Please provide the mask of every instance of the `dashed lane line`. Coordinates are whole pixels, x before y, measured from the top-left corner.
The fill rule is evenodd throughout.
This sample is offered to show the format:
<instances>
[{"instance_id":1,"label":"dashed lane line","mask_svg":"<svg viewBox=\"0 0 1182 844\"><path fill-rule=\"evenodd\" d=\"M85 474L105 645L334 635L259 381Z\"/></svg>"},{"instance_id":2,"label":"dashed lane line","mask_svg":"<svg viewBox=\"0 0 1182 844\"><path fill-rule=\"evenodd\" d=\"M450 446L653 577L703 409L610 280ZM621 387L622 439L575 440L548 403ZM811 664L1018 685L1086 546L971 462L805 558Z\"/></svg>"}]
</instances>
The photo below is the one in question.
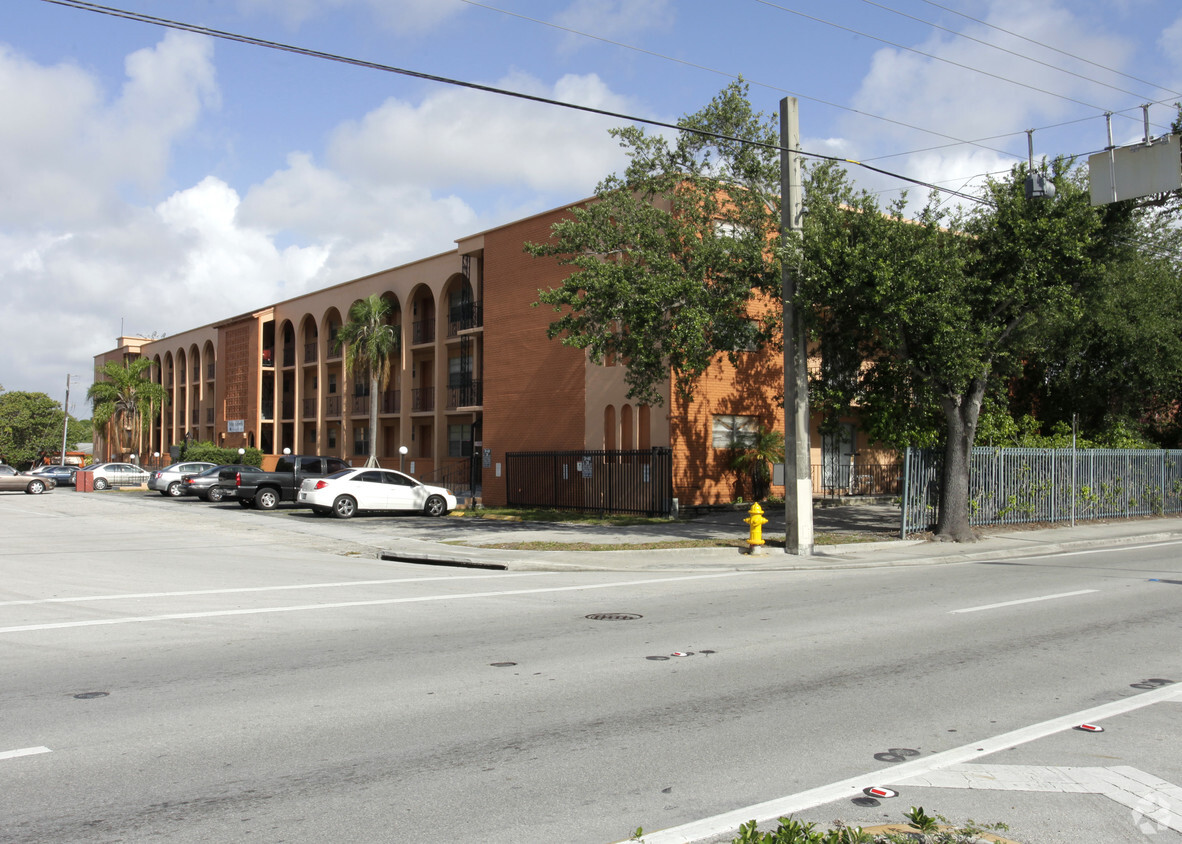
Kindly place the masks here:
<instances>
[{"instance_id":1,"label":"dashed lane line","mask_svg":"<svg viewBox=\"0 0 1182 844\"><path fill-rule=\"evenodd\" d=\"M1044 601L1077 596L1098 592L1095 588L1070 592L1016 600L950 611L950 614L961 614L988 610Z\"/></svg>"},{"instance_id":2,"label":"dashed lane line","mask_svg":"<svg viewBox=\"0 0 1182 844\"><path fill-rule=\"evenodd\" d=\"M52 752L49 748L42 746L6 751L0 751L0 760L4 760L9 759Z\"/></svg>"},{"instance_id":3,"label":"dashed lane line","mask_svg":"<svg viewBox=\"0 0 1182 844\"><path fill-rule=\"evenodd\" d=\"M484 574L425 577L281 585L160 592L95 595L0 601L0 607L27 605L105 601L114 600L176 597L318 589L345 588L357 586L387 585L425 582L537 576L547 572L518 572L512 573L500 572L496 574Z\"/></svg>"},{"instance_id":4,"label":"dashed lane line","mask_svg":"<svg viewBox=\"0 0 1182 844\"><path fill-rule=\"evenodd\" d=\"M25 625L0 628L0 634L5 634L110 625L134 624L166 621L312 611L332 609L445 601L454 601L538 594L589 591L602 589L625 588L654 584L748 576L757 572L734 571L721 573L611 582L607 583L470 593L445 594L411 597L273 607L162 614L161 615L98 619Z\"/></svg>"}]
</instances>

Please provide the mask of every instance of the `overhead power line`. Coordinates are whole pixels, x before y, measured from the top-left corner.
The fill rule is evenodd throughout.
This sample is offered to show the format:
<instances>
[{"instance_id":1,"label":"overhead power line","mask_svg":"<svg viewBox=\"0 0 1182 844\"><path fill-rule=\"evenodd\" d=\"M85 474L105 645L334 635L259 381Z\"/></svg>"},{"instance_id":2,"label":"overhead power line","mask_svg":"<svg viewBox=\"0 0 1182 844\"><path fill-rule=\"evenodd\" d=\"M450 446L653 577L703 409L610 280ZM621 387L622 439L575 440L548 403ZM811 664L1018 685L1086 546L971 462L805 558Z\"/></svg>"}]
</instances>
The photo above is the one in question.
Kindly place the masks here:
<instances>
[{"instance_id":1,"label":"overhead power line","mask_svg":"<svg viewBox=\"0 0 1182 844\"><path fill-rule=\"evenodd\" d=\"M1032 44L1106 71L1168 93L1177 96L1182 96L1182 92L1172 90L1168 88L1095 62L1084 57L1071 53L1004 28L974 17L931 0L921 0L929 5L943 10Z\"/></svg>"},{"instance_id":2,"label":"overhead power line","mask_svg":"<svg viewBox=\"0 0 1182 844\"><path fill-rule=\"evenodd\" d=\"M726 141L742 143L779 152L785 150L777 145L684 127L676 124L515 91L339 55L159 17L78 0L42 0L48 3L230 41L393 74L564 108ZM851 159L800 150L796 150L797 155L848 164L977 203L990 204L984 198L962 193Z\"/></svg>"},{"instance_id":3,"label":"overhead power line","mask_svg":"<svg viewBox=\"0 0 1182 844\"><path fill-rule=\"evenodd\" d=\"M617 47L718 75L731 80L740 79L739 75L698 63L632 45L508 10L475 0L460 0L466 4ZM854 114L953 141L952 145L969 144L998 154L1021 159L1021 155L971 141L966 141L940 131L912 124L893 118L862 110L757 80L741 77L747 82L753 85ZM1019 136L1025 134L1024 130L996 137Z\"/></svg>"},{"instance_id":4,"label":"overhead power line","mask_svg":"<svg viewBox=\"0 0 1182 844\"><path fill-rule=\"evenodd\" d=\"M1000 75L885 39L878 36L799 11L770 0L754 0L758 3L805 19L877 41L886 45L998 80L1105 113L1119 113L1115 110L1090 103Z\"/></svg>"},{"instance_id":5,"label":"overhead power line","mask_svg":"<svg viewBox=\"0 0 1182 844\"><path fill-rule=\"evenodd\" d=\"M893 8L875 0L860 0L864 3L882 9L891 13L990 48L1065 74L1126 94L1137 97L1143 97L1140 93L1121 88L1106 82L1083 75L1051 63L1040 60L1028 54L1015 51L989 42ZM1165 90L1162 86L1150 85L1156 90Z\"/></svg>"}]
</instances>

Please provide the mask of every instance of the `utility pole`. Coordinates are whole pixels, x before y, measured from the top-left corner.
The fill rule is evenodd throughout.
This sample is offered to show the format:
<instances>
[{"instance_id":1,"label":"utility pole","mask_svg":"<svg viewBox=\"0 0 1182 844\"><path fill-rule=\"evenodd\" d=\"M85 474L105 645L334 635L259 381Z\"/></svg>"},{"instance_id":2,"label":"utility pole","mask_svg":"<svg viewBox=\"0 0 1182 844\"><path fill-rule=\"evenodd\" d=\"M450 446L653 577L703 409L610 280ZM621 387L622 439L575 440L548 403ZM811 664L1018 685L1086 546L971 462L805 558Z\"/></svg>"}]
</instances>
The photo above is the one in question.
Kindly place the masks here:
<instances>
[{"instance_id":1,"label":"utility pole","mask_svg":"<svg viewBox=\"0 0 1182 844\"><path fill-rule=\"evenodd\" d=\"M794 302L796 291L796 269L784 261L782 268L784 363L785 451L786 554L812 555L814 542L812 488L810 459L808 380L806 339ZM780 103L781 189L781 242L786 245L790 238L801 237L803 210L798 103L795 97L785 97Z\"/></svg>"},{"instance_id":2,"label":"utility pole","mask_svg":"<svg viewBox=\"0 0 1182 844\"><path fill-rule=\"evenodd\" d=\"M70 384L71 376L67 374L65 404L63 405L64 413L63 429L61 450L59 456L59 464L65 466L65 459L68 429L69 413L69 404Z\"/></svg>"}]
</instances>

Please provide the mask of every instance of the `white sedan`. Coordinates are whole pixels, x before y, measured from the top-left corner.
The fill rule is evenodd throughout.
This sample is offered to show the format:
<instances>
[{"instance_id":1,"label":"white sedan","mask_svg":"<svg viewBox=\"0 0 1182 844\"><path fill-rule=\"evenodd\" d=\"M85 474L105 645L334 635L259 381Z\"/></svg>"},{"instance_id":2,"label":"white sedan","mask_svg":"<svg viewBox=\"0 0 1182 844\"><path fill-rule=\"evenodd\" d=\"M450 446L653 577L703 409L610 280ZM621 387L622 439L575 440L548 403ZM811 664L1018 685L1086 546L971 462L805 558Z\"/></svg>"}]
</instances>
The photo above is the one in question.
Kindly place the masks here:
<instances>
[{"instance_id":1,"label":"white sedan","mask_svg":"<svg viewBox=\"0 0 1182 844\"><path fill-rule=\"evenodd\" d=\"M303 480L297 496L297 503L311 508L318 513L331 513L338 518L346 519L361 511L408 511L421 512L431 516L443 516L457 506L457 500L449 490L441 487L426 485L398 471L373 468L350 468L319 478L311 478Z\"/></svg>"}]
</instances>

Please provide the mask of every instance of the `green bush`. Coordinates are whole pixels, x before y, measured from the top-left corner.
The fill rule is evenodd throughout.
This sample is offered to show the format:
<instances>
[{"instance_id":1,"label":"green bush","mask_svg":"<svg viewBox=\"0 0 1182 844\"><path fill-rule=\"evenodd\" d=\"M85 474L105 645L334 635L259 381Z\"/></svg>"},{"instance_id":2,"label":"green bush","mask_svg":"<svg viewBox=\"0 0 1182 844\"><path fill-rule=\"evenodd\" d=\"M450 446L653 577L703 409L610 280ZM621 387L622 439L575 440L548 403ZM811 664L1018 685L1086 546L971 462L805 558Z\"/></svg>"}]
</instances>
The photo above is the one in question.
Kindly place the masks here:
<instances>
[{"instance_id":1,"label":"green bush","mask_svg":"<svg viewBox=\"0 0 1182 844\"><path fill-rule=\"evenodd\" d=\"M263 454L258 448L247 448L244 454L240 455L237 448L222 448L211 442L194 441L182 450L181 460L190 461L205 461L220 464L242 464L261 467Z\"/></svg>"}]
</instances>

